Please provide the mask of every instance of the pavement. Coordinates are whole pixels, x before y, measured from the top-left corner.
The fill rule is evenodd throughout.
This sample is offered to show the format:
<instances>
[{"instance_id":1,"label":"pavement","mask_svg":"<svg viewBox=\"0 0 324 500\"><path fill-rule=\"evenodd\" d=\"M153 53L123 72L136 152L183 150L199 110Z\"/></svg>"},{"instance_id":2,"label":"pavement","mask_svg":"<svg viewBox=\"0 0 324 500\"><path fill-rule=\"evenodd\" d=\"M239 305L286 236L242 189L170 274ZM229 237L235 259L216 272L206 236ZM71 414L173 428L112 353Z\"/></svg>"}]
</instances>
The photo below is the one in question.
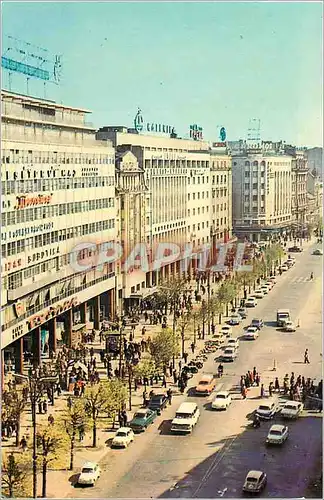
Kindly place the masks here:
<instances>
[{"instance_id":1,"label":"pavement","mask_svg":"<svg viewBox=\"0 0 324 500\"><path fill-rule=\"evenodd\" d=\"M242 335L244 326L254 317L264 318L265 325L256 341L240 341L239 357L235 362L227 365L217 389L229 389L232 393L233 401L227 412L214 412L210 410L210 398L199 398L190 395L200 375L195 376L190 382L187 395L174 397L173 402L144 434L136 437L135 441L127 450L110 450L101 460L102 476L94 488L66 488L64 497L137 498L215 498L219 497L236 498L242 496L241 489L246 473L252 468L263 469L268 474L268 485L262 497L303 498L309 480L317 463L322 444L322 414L309 412L295 422L289 422L290 436L282 448L266 448L264 441L271 423L264 422L258 430L249 429L249 418L260 402L258 388L249 389L247 400L242 400L236 388L241 375L256 366L266 387L277 375L281 381L285 373L293 372L319 380L322 376L321 311L322 257L311 256L311 244L304 244L304 252L296 255L296 265L280 277L272 291L258 303L257 307L250 312L248 319L243 325L235 327L234 334ZM199 421L192 434L181 436L170 435L170 423L177 407L184 399L198 403L201 413ZM300 321L300 328L293 334L283 333L275 328L276 309L288 307L294 319ZM204 365L204 372L215 371L214 355ZM303 354L308 347L310 355L310 365L303 364ZM309 277L312 271L315 277L314 281L297 279ZM275 361L276 371L272 371Z\"/></svg>"},{"instance_id":2,"label":"pavement","mask_svg":"<svg viewBox=\"0 0 324 500\"><path fill-rule=\"evenodd\" d=\"M227 412L210 412L210 398L191 397L192 389L196 384L202 372L215 372L217 366L214 361L215 354L210 356L203 369L189 383L188 392L182 395L176 391L172 403L146 432L136 437L134 442L127 450L113 450L107 444L115 432L104 429L99 430L97 450L90 447L90 433L77 447L75 459L75 471L79 471L83 463L89 460L100 463L103 474L94 488L79 488L75 486L79 472L57 471L48 471L48 498L149 498L153 497L192 498L240 497L242 484L247 471L255 467L264 469L270 478L264 496L294 498L303 496L307 479L312 472L321 446L322 415L306 413L304 417L290 424L290 438L283 448L268 451L263 444L270 424L264 423L258 431L247 428L248 419L259 404L259 388L253 388L249 390L247 399L243 401L236 388L241 375L256 366L266 387L277 375L281 381L285 373L293 371L306 377L322 378L321 338L322 320L321 315L322 257L311 256L311 243L304 243L304 252L296 255L296 265L281 276L272 291L260 301L256 308L251 310L243 327L254 317L262 317L266 323L258 340L250 342L241 340L238 359L232 364L226 364L223 377L215 389L231 389L233 401ZM170 423L179 404L186 400L196 402L200 408L201 416L192 434L187 436L175 436L170 434ZM273 326L276 318L276 310L284 307L290 309L294 319L300 323L300 327L295 334L283 334ZM129 416L142 404L142 389L133 396L132 412L128 412ZM62 410L67 394L55 401L54 413ZM303 355L305 348L309 349L311 365L303 365ZM152 336L158 327L147 326L147 336ZM243 332L242 325L234 328L234 335L240 336ZM141 338L141 324L136 330L136 340ZM102 345L95 343L94 348L98 352ZM308 279L312 271L315 277L312 282ZM105 371L99 362L100 371Z\"/></svg>"}]
</instances>

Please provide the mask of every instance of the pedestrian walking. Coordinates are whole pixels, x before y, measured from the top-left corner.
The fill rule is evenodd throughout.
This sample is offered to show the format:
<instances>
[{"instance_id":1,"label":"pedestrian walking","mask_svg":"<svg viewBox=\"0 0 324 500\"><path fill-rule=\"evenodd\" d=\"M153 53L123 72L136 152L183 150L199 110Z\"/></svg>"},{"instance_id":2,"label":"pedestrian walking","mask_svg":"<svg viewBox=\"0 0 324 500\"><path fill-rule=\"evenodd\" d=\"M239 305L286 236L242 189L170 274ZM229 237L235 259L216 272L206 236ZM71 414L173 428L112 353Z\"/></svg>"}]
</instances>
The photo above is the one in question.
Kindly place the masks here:
<instances>
[{"instance_id":1,"label":"pedestrian walking","mask_svg":"<svg viewBox=\"0 0 324 500\"><path fill-rule=\"evenodd\" d=\"M257 372L255 378L256 386L259 387L260 383L260 377L258 373Z\"/></svg>"},{"instance_id":2,"label":"pedestrian walking","mask_svg":"<svg viewBox=\"0 0 324 500\"><path fill-rule=\"evenodd\" d=\"M275 378L275 383L274 385L275 391L280 392L280 388L279 381L278 377Z\"/></svg>"},{"instance_id":3,"label":"pedestrian walking","mask_svg":"<svg viewBox=\"0 0 324 500\"><path fill-rule=\"evenodd\" d=\"M310 363L309 358L308 349L306 349L304 355L304 362L305 364L309 364Z\"/></svg>"},{"instance_id":4,"label":"pedestrian walking","mask_svg":"<svg viewBox=\"0 0 324 500\"><path fill-rule=\"evenodd\" d=\"M79 432L79 442L82 442L84 439L85 433L85 429L84 425L81 425L78 430Z\"/></svg>"},{"instance_id":5,"label":"pedestrian walking","mask_svg":"<svg viewBox=\"0 0 324 500\"><path fill-rule=\"evenodd\" d=\"M23 452L25 452L27 449L27 441L25 437L26 436L23 436L20 442L20 447L21 447Z\"/></svg>"},{"instance_id":6,"label":"pedestrian walking","mask_svg":"<svg viewBox=\"0 0 324 500\"><path fill-rule=\"evenodd\" d=\"M243 386L242 388L241 395L242 393L242 398L245 399L247 398L247 390L246 386Z\"/></svg>"},{"instance_id":7,"label":"pedestrian walking","mask_svg":"<svg viewBox=\"0 0 324 500\"><path fill-rule=\"evenodd\" d=\"M48 421L50 425L54 425L54 418L52 414L51 413L48 417Z\"/></svg>"},{"instance_id":8,"label":"pedestrian walking","mask_svg":"<svg viewBox=\"0 0 324 500\"><path fill-rule=\"evenodd\" d=\"M172 403L172 391L170 387L167 392L167 396L169 404L170 406Z\"/></svg>"},{"instance_id":9,"label":"pedestrian walking","mask_svg":"<svg viewBox=\"0 0 324 500\"><path fill-rule=\"evenodd\" d=\"M126 410L124 409L122 412L123 426L126 427L127 425L128 419Z\"/></svg>"},{"instance_id":10,"label":"pedestrian walking","mask_svg":"<svg viewBox=\"0 0 324 500\"><path fill-rule=\"evenodd\" d=\"M261 398L264 398L265 395L264 386L265 385L261 384L260 395Z\"/></svg>"},{"instance_id":11,"label":"pedestrian walking","mask_svg":"<svg viewBox=\"0 0 324 500\"><path fill-rule=\"evenodd\" d=\"M162 383L162 387L166 388L167 386L167 382L166 377L167 376L163 375Z\"/></svg>"},{"instance_id":12,"label":"pedestrian walking","mask_svg":"<svg viewBox=\"0 0 324 500\"><path fill-rule=\"evenodd\" d=\"M188 355L188 353L184 352L183 355L184 360L185 364L187 363Z\"/></svg>"},{"instance_id":13,"label":"pedestrian walking","mask_svg":"<svg viewBox=\"0 0 324 500\"><path fill-rule=\"evenodd\" d=\"M193 355L195 351L195 344L193 343L191 343L191 347L192 353Z\"/></svg>"},{"instance_id":14,"label":"pedestrian walking","mask_svg":"<svg viewBox=\"0 0 324 500\"><path fill-rule=\"evenodd\" d=\"M143 406L146 407L147 405L147 393L145 389L143 392Z\"/></svg>"},{"instance_id":15,"label":"pedestrian walking","mask_svg":"<svg viewBox=\"0 0 324 500\"><path fill-rule=\"evenodd\" d=\"M272 397L273 389L273 382L270 382L268 389L269 392L269 396Z\"/></svg>"},{"instance_id":16,"label":"pedestrian walking","mask_svg":"<svg viewBox=\"0 0 324 500\"><path fill-rule=\"evenodd\" d=\"M172 374L173 376L174 384L176 384L178 379L177 371L175 370L173 370L173 374Z\"/></svg>"}]
</instances>

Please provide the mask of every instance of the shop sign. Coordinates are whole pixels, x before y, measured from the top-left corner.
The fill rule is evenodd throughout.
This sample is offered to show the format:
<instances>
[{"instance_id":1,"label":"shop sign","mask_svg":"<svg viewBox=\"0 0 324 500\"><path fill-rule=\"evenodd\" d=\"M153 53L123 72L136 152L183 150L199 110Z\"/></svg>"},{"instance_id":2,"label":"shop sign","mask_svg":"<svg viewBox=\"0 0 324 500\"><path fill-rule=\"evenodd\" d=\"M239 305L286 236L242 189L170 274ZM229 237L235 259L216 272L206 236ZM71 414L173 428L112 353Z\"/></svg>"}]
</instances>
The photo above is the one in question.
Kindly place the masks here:
<instances>
[{"instance_id":1,"label":"shop sign","mask_svg":"<svg viewBox=\"0 0 324 500\"><path fill-rule=\"evenodd\" d=\"M65 311L69 309L78 305L78 301L76 297L67 300L45 310L43 313L35 315L28 320L27 323L29 330L30 330L42 324L52 318L63 313Z\"/></svg>"},{"instance_id":2,"label":"shop sign","mask_svg":"<svg viewBox=\"0 0 324 500\"><path fill-rule=\"evenodd\" d=\"M143 131L146 127L146 132L153 132L166 134L171 135L171 134L175 134L175 129L173 126L159 123L151 123L147 122L145 127L144 126L144 121L141 110L139 108L134 119L134 126L135 130L139 133Z\"/></svg>"},{"instance_id":3,"label":"shop sign","mask_svg":"<svg viewBox=\"0 0 324 500\"><path fill-rule=\"evenodd\" d=\"M49 249L44 250L33 254L27 257L27 264L33 263L43 259L44 258L51 257L59 254L60 253L60 249L58 245L57 247Z\"/></svg>"},{"instance_id":4,"label":"shop sign","mask_svg":"<svg viewBox=\"0 0 324 500\"><path fill-rule=\"evenodd\" d=\"M10 239L20 237L24 237L28 235L32 235L40 232L53 230L54 225L53 221L49 223L41 224L35 226L29 227L25 227L18 229L14 231L8 231L8 239Z\"/></svg>"},{"instance_id":5,"label":"shop sign","mask_svg":"<svg viewBox=\"0 0 324 500\"><path fill-rule=\"evenodd\" d=\"M41 205L45 205L50 203L52 199L52 194L48 195L43 195L39 194L39 195L34 197L18 196L16 198L16 203L15 209L20 209L25 208L29 206Z\"/></svg>"},{"instance_id":6,"label":"shop sign","mask_svg":"<svg viewBox=\"0 0 324 500\"><path fill-rule=\"evenodd\" d=\"M192 138L194 140L202 140L203 138L203 131L202 127L201 127L196 124L192 124L194 125L190 125L190 138Z\"/></svg>"},{"instance_id":7,"label":"shop sign","mask_svg":"<svg viewBox=\"0 0 324 500\"><path fill-rule=\"evenodd\" d=\"M27 329L25 325L24 324L20 324L12 328L11 333L12 340L16 340L16 339L21 337L27 333Z\"/></svg>"},{"instance_id":8,"label":"shop sign","mask_svg":"<svg viewBox=\"0 0 324 500\"><path fill-rule=\"evenodd\" d=\"M5 272L7 272L13 269L19 268L22 264L22 259L21 258L11 261L8 262L4 264L4 268L3 268Z\"/></svg>"},{"instance_id":9,"label":"shop sign","mask_svg":"<svg viewBox=\"0 0 324 500\"><path fill-rule=\"evenodd\" d=\"M42 179L49 179L63 177L63 178L68 177L75 177L76 173L76 170L51 168L47 170L36 170L26 169L23 167L18 171L11 172L9 171L6 172L6 180L19 180Z\"/></svg>"},{"instance_id":10,"label":"shop sign","mask_svg":"<svg viewBox=\"0 0 324 500\"><path fill-rule=\"evenodd\" d=\"M226 147L226 143L224 142L214 142L213 144L212 142L212 147L215 148L222 148Z\"/></svg>"},{"instance_id":11,"label":"shop sign","mask_svg":"<svg viewBox=\"0 0 324 500\"><path fill-rule=\"evenodd\" d=\"M81 176L84 177L97 176L99 175L99 171L98 167L83 167L81 171Z\"/></svg>"}]
</instances>

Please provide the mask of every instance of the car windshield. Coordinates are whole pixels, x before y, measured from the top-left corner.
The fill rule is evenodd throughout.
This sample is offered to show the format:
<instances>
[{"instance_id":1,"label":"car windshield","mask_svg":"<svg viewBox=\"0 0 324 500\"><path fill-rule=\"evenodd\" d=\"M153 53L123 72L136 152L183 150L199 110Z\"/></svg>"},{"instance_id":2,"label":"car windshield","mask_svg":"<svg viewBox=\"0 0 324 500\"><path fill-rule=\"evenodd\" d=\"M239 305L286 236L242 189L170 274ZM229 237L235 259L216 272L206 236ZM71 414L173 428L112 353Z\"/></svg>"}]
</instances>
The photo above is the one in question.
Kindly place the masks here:
<instances>
[{"instance_id":1,"label":"car windshield","mask_svg":"<svg viewBox=\"0 0 324 500\"><path fill-rule=\"evenodd\" d=\"M285 405L285 407L283 408L291 410L296 410L297 409L296 406L292 405Z\"/></svg>"},{"instance_id":2,"label":"car windshield","mask_svg":"<svg viewBox=\"0 0 324 500\"><path fill-rule=\"evenodd\" d=\"M200 385L208 385L209 383L209 381L203 380L204 381L200 381L199 384Z\"/></svg>"},{"instance_id":3,"label":"car windshield","mask_svg":"<svg viewBox=\"0 0 324 500\"><path fill-rule=\"evenodd\" d=\"M258 481L258 479L253 477L249 477L248 476L247 481L253 483L257 483Z\"/></svg>"},{"instance_id":4,"label":"car windshield","mask_svg":"<svg viewBox=\"0 0 324 500\"><path fill-rule=\"evenodd\" d=\"M134 418L144 418L146 417L146 413L144 412L137 412L136 414L135 412Z\"/></svg>"},{"instance_id":5,"label":"car windshield","mask_svg":"<svg viewBox=\"0 0 324 500\"><path fill-rule=\"evenodd\" d=\"M162 400L162 396L152 396L151 401L154 402L158 402L158 403Z\"/></svg>"},{"instance_id":6,"label":"car windshield","mask_svg":"<svg viewBox=\"0 0 324 500\"><path fill-rule=\"evenodd\" d=\"M176 413L176 418L183 419L188 419L189 417L189 415L185 413Z\"/></svg>"},{"instance_id":7,"label":"car windshield","mask_svg":"<svg viewBox=\"0 0 324 500\"><path fill-rule=\"evenodd\" d=\"M127 432L123 431L118 431L116 435L118 437L125 437L127 436Z\"/></svg>"},{"instance_id":8,"label":"car windshield","mask_svg":"<svg viewBox=\"0 0 324 500\"><path fill-rule=\"evenodd\" d=\"M282 432L278 430L271 430L270 433L271 435L280 436L281 436Z\"/></svg>"},{"instance_id":9,"label":"car windshield","mask_svg":"<svg viewBox=\"0 0 324 500\"><path fill-rule=\"evenodd\" d=\"M215 397L218 399L224 399L227 397L223 394L219 394Z\"/></svg>"},{"instance_id":10,"label":"car windshield","mask_svg":"<svg viewBox=\"0 0 324 500\"><path fill-rule=\"evenodd\" d=\"M260 405L259 408L259 410L263 410L268 411L270 410L270 407L265 405Z\"/></svg>"},{"instance_id":11,"label":"car windshield","mask_svg":"<svg viewBox=\"0 0 324 500\"><path fill-rule=\"evenodd\" d=\"M85 467L82 469L82 473L89 474L90 474L94 472L94 468L86 467Z\"/></svg>"}]
</instances>

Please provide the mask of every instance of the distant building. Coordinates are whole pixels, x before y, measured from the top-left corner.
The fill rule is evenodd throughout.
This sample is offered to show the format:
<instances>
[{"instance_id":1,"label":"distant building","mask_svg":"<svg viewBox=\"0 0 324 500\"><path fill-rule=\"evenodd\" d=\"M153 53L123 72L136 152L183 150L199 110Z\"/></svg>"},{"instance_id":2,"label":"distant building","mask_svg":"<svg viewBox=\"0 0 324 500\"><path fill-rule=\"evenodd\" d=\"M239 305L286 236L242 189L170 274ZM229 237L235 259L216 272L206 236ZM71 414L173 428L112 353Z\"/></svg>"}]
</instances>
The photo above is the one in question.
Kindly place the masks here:
<instances>
[{"instance_id":1,"label":"distant building","mask_svg":"<svg viewBox=\"0 0 324 500\"><path fill-rule=\"evenodd\" d=\"M317 177L321 178L323 180L324 169L323 158L323 148L321 147L315 147L307 150L306 149L306 154L308 162L308 167L311 172Z\"/></svg>"}]
</instances>

